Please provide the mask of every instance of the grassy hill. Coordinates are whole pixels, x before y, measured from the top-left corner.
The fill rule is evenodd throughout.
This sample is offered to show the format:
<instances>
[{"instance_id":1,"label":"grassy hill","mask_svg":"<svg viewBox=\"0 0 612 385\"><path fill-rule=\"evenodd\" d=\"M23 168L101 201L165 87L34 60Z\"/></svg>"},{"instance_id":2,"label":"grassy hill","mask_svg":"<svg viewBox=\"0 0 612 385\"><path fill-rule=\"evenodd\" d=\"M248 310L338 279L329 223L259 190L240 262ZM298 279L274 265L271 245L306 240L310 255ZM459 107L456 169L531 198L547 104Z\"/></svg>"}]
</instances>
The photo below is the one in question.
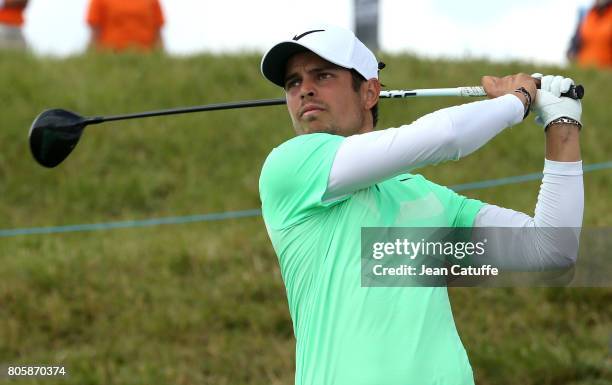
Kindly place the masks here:
<instances>
[{"instance_id":1,"label":"grassy hill","mask_svg":"<svg viewBox=\"0 0 612 385\"><path fill-rule=\"evenodd\" d=\"M21 379L19 383L103 384L293 384L294 340L283 285L274 254L260 216L220 221L102 231L8 237L0 238L0 365L63 364L70 375L64 379ZM279 107L213 112L111 123L88 129L76 150L64 164L51 170L38 167L29 154L27 131L34 117L45 108L61 107L86 115L107 115L173 107L282 96L279 90L263 81L258 69L259 55L171 58L160 55L88 55L60 60L37 58L22 54L0 53L0 229L66 225L212 213L259 208L257 176L270 149L294 135L285 108ZM529 288L511 289L455 288L450 290L456 323L471 360L478 384L612 384L612 359L607 346L612 335L612 289ZM583 159L585 164L612 161L610 119L612 72L537 67L523 63L494 64L482 61L458 62L425 60L404 56L386 56L382 80L388 88L428 88L478 84L483 74L503 75L519 72L561 72L583 83L588 93L584 102ZM447 185L539 172L543 165L544 135L531 120L504 132L486 147L462 160L420 170L428 179ZM609 202L612 180L610 169L585 174L585 226L612 226ZM379 127L397 126L442 107L467 102L457 98L382 101ZM539 181L464 192L470 197L533 214Z\"/></svg>"}]
</instances>

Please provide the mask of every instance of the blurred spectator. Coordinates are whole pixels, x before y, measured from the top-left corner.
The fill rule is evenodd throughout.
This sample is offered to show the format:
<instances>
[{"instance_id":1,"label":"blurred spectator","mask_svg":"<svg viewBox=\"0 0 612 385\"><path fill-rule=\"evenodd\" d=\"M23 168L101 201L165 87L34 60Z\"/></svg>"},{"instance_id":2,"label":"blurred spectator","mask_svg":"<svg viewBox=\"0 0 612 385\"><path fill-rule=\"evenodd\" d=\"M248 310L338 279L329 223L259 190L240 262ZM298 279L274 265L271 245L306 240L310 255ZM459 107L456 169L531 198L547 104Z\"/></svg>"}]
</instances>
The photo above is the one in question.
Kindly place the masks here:
<instances>
[{"instance_id":1,"label":"blurred spectator","mask_svg":"<svg viewBox=\"0 0 612 385\"><path fill-rule=\"evenodd\" d=\"M612 0L597 0L594 5L584 16L580 21L567 53L568 59L575 61L581 66L596 66L602 68L612 68Z\"/></svg>"},{"instance_id":2,"label":"blurred spectator","mask_svg":"<svg viewBox=\"0 0 612 385\"><path fill-rule=\"evenodd\" d=\"M133 48L147 51L156 48L162 48L160 32L165 20L158 0L91 0L86 20L92 29L92 42L97 48L118 51Z\"/></svg>"},{"instance_id":3,"label":"blurred spectator","mask_svg":"<svg viewBox=\"0 0 612 385\"><path fill-rule=\"evenodd\" d=\"M0 0L0 48L25 48L26 44L22 32L21 28L24 22L23 12L29 0Z\"/></svg>"}]
</instances>

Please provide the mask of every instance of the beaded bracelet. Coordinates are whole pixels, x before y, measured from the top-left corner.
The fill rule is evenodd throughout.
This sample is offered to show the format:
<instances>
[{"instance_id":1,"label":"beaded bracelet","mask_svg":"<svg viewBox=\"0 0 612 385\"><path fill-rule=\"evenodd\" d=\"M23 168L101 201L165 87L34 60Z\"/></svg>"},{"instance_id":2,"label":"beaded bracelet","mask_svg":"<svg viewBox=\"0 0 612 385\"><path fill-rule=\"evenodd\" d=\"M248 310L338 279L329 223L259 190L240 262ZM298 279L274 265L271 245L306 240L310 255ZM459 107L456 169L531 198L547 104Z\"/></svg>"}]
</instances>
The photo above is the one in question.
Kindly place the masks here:
<instances>
[{"instance_id":1,"label":"beaded bracelet","mask_svg":"<svg viewBox=\"0 0 612 385\"><path fill-rule=\"evenodd\" d=\"M532 102L532 100L531 96L527 90L523 87L519 87L519 88L514 91L514 92L518 92L522 93L525 97L527 101L527 103L525 107L525 111L524 115L523 120L529 115Z\"/></svg>"}]
</instances>

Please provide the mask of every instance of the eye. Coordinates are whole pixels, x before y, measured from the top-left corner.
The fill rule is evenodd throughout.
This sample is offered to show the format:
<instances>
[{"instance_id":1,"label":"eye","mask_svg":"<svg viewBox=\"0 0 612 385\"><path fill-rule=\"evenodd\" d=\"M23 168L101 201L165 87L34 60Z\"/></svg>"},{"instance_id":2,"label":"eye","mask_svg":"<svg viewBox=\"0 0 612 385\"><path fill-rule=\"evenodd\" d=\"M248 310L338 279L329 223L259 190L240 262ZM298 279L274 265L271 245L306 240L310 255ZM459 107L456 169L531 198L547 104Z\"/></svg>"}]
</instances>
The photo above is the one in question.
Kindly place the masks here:
<instances>
[{"instance_id":1,"label":"eye","mask_svg":"<svg viewBox=\"0 0 612 385\"><path fill-rule=\"evenodd\" d=\"M291 78L287 80L286 81L284 86L285 90L288 90L299 85L300 80L297 78Z\"/></svg>"},{"instance_id":2,"label":"eye","mask_svg":"<svg viewBox=\"0 0 612 385\"><path fill-rule=\"evenodd\" d=\"M331 78L333 75L331 73L327 72L322 72L318 74L318 78L321 80L323 80Z\"/></svg>"}]
</instances>

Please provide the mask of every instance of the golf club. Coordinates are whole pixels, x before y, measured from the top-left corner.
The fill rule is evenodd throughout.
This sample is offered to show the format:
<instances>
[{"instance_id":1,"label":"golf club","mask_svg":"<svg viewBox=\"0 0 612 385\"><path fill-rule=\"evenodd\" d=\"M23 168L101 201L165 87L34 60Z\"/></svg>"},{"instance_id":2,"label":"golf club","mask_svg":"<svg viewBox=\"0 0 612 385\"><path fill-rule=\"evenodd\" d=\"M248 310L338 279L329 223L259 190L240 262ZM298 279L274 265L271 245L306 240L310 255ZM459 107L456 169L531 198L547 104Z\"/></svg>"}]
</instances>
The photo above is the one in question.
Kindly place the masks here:
<instances>
[{"instance_id":1,"label":"golf club","mask_svg":"<svg viewBox=\"0 0 612 385\"><path fill-rule=\"evenodd\" d=\"M182 108L169 109L122 115L89 117L81 116L73 112L62 109L49 109L39 114L33 122L29 132L30 149L36 161L41 165L48 168L52 168L60 164L73 150L77 144L86 126L105 122L157 116L229 109L266 106L286 104L285 98L278 98L222 103ZM402 90L389 90L380 92L380 98L396 98L442 96L482 97L487 95L482 86L467 87ZM585 90L582 85L572 86L569 91L562 95L576 99L582 99Z\"/></svg>"}]
</instances>

